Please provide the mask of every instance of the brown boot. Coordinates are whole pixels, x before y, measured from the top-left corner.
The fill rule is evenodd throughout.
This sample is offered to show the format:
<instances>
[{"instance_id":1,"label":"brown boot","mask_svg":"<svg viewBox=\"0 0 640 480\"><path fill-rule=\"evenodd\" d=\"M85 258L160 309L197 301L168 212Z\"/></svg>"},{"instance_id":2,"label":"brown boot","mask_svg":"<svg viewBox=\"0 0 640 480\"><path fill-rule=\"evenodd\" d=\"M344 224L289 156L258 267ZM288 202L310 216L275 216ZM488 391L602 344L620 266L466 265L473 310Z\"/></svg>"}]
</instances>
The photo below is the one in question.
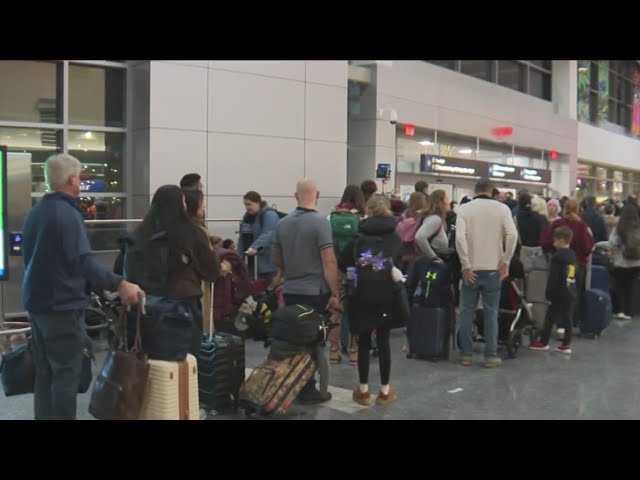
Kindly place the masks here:
<instances>
[{"instance_id":1,"label":"brown boot","mask_svg":"<svg viewBox=\"0 0 640 480\"><path fill-rule=\"evenodd\" d=\"M370 391L364 392L360 391L359 387L355 387L357 388L353 392L352 399L357 403L364 406L368 406L372 405L373 401Z\"/></svg>"},{"instance_id":2,"label":"brown boot","mask_svg":"<svg viewBox=\"0 0 640 480\"><path fill-rule=\"evenodd\" d=\"M376 404L380 406L385 406L397 400L397 393L395 389L396 388L390 387L389 394L385 395L380 391L378 395L376 400Z\"/></svg>"}]
</instances>

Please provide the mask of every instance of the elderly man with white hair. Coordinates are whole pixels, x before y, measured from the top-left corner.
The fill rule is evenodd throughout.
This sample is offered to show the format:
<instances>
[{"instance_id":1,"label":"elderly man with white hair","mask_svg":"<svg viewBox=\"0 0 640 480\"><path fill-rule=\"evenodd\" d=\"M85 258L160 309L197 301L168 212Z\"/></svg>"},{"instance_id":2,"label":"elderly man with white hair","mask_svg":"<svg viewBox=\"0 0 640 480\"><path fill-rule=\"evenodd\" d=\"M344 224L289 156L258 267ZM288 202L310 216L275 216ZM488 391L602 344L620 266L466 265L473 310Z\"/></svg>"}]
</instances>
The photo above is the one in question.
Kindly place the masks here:
<instances>
[{"instance_id":1,"label":"elderly man with white hair","mask_svg":"<svg viewBox=\"0 0 640 480\"><path fill-rule=\"evenodd\" d=\"M114 274L97 262L92 253L82 218L76 207L76 198L80 192L81 163L71 155L59 154L49 158L45 165L45 178L50 190L29 212L23 228L23 259L25 267L23 286L23 301L32 329L32 343L35 371L34 411L36 419L76 419L76 398L80 380L85 332L84 312L89 303L86 287L88 281L99 288L118 292L124 303L136 303L142 292L139 287Z\"/></svg>"}]
</instances>

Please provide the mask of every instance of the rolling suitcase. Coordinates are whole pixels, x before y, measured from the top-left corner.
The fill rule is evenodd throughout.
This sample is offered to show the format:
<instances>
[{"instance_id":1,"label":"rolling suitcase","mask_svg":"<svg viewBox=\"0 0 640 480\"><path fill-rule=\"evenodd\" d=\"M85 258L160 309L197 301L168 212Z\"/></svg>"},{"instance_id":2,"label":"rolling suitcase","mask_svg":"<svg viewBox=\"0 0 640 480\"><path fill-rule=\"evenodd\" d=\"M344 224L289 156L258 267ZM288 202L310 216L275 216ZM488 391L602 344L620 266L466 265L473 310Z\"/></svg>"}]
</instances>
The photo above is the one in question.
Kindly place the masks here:
<instances>
[{"instance_id":1,"label":"rolling suitcase","mask_svg":"<svg viewBox=\"0 0 640 480\"><path fill-rule=\"evenodd\" d=\"M316 367L311 357L308 353L293 356L284 360L276 360L270 357L254 369L243 385L240 394L240 402L247 414L256 413L263 415L279 413L285 413L305 385L314 375Z\"/></svg>"},{"instance_id":2,"label":"rolling suitcase","mask_svg":"<svg viewBox=\"0 0 640 480\"><path fill-rule=\"evenodd\" d=\"M245 345L241 337L225 333L216 333L213 318L213 304L211 303L209 314L209 333L204 334L197 361L198 365L199 399L203 405L214 410L237 409L240 389L245 378ZM211 284L211 296L213 299L213 284Z\"/></svg>"},{"instance_id":3,"label":"rolling suitcase","mask_svg":"<svg viewBox=\"0 0 640 480\"><path fill-rule=\"evenodd\" d=\"M539 303L547 303L546 294L546 288L549 272L548 270L534 270L526 274L526 293L525 297L528 302Z\"/></svg>"},{"instance_id":4,"label":"rolling suitcase","mask_svg":"<svg viewBox=\"0 0 640 480\"><path fill-rule=\"evenodd\" d=\"M581 334L589 336L598 336L609 325L612 314L612 309L610 297L608 292L595 289L587 289L583 297L583 314L581 318L580 329Z\"/></svg>"},{"instance_id":5,"label":"rolling suitcase","mask_svg":"<svg viewBox=\"0 0 640 480\"><path fill-rule=\"evenodd\" d=\"M588 288L599 290L609 293L610 292L609 279L609 273L605 266L599 265L591 265L591 281L589 286L588 284Z\"/></svg>"},{"instance_id":6,"label":"rolling suitcase","mask_svg":"<svg viewBox=\"0 0 640 480\"><path fill-rule=\"evenodd\" d=\"M453 329L452 330L453 309L449 307L426 307L419 305L413 305L407 326L407 332L409 347L409 351L407 358L416 358L436 361L449 358L449 342Z\"/></svg>"},{"instance_id":7,"label":"rolling suitcase","mask_svg":"<svg viewBox=\"0 0 640 480\"><path fill-rule=\"evenodd\" d=\"M185 360L177 361L148 360L149 366L149 374L140 416L140 420L199 420L198 382L197 361L193 355L188 354Z\"/></svg>"},{"instance_id":8,"label":"rolling suitcase","mask_svg":"<svg viewBox=\"0 0 640 480\"><path fill-rule=\"evenodd\" d=\"M548 304L546 298L546 288L549 270L532 270L526 274L526 292L525 297L527 301L532 304L531 312L532 320L536 330L540 332L543 328L548 308Z\"/></svg>"}]
</instances>

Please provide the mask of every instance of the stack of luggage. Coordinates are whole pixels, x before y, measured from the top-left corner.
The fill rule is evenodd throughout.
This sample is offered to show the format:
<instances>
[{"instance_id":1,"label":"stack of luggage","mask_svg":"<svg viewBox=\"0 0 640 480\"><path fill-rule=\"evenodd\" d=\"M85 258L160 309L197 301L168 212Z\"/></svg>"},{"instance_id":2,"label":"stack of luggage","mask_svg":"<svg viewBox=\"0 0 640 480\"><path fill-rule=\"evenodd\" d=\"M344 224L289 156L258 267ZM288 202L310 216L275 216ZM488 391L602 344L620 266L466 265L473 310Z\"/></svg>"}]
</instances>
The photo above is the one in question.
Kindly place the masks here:
<instances>
[{"instance_id":1,"label":"stack of luggage","mask_svg":"<svg viewBox=\"0 0 640 480\"><path fill-rule=\"evenodd\" d=\"M285 413L289 408L304 386L318 370L320 374L320 391L324 393L328 387L328 363L323 352L324 344L331 326L326 318L309 307L301 305L293 305L278 310L272 315L270 352L267 359L255 368L242 387L240 394L240 404L244 407L247 414L256 413L265 415Z\"/></svg>"}]
</instances>

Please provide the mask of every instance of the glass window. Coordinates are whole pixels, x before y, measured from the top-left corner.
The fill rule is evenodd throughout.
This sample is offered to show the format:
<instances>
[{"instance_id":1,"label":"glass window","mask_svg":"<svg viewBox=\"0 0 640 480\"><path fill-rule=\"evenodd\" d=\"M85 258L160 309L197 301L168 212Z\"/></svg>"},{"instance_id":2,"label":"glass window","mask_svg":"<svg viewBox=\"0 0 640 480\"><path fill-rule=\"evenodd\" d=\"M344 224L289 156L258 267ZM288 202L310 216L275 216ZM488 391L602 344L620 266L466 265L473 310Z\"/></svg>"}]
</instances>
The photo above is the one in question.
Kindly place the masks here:
<instances>
[{"instance_id":1,"label":"glass window","mask_svg":"<svg viewBox=\"0 0 640 480\"><path fill-rule=\"evenodd\" d=\"M545 100L551 100L551 75L534 69L530 69L529 74L529 93L532 95Z\"/></svg>"},{"instance_id":2,"label":"glass window","mask_svg":"<svg viewBox=\"0 0 640 480\"><path fill-rule=\"evenodd\" d=\"M500 85L520 91L524 91L525 67L524 65L515 61L501 60L498 63L498 82Z\"/></svg>"},{"instance_id":3,"label":"glass window","mask_svg":"<svg viewBox=\"0 0 640 480\"><path fill-rule=\"evenodd\" d=\"M437 154L437 146L435 143L435 131L427 129L416 128L414 136L409 137L404 134L404 126L400 126L397 130L397 153L397 171L401 173L415 173L420 171L420 154Z\"/></svg>"},{"instance_id":4,"label":"glass window","mask_svg":"<svg viewBox=\"0 0 640 480\"><path fill-rule=\"evenodd\" d=\"M526 60L530 63L546 70L551 70L552 68L552 61L550 60Z\"/></svg>"},{"instance_id":5,"label":"glass window","mask_svg":"<svg viewBox=\"0 0 640 480\"><path fill-rule=\"evenodd\" d=\"M79 125L90 125L114 127L125 127L125 69L109 68L69 64L69 123Z\"/></svg>"},{"instance_id":6,"label":"glass window","mask_svg":"<svg viewBox=\"0 0 640 480\"><path fill-rule=\"evenodd\" d=\"M45 192L47 189L44 177L44 163L48 157L54 154L62 152L62 130L48 129L32 129L8 127L0 127L0 144L7 146L9 151L14 152L23 152L31 155L32 169L32 192Z\"/></svg>"},{"instance_id":7,"label":"glass window","mask_svg":"<svg viewBox=\"0 0 640 480\"><path fill-rule=\"evenodd\" d=\"M10 61L0 61L0 120L48 123L62 123L62 93L61 89L62 81L62 62L18 61L8 60Z\"/></svg>"},{"instance_id":8,"label":"glass window","mask_svg":"<svg viewBox=\"0 0 640 480\"><path fill-rule=\"evenodd\" d=\"M513 163L513 149L512 145L488 141L489 140L480 139L479 148L477 156L478 159L482 161L512 165Z\"/></svg>"},{"instance_id":9,"label":"glass window","mask_svg":"<svg viewBox=\"0 0 640 480\"><path fill-rule=\"evenodd\" d=\"M491 72L491 67L492 61L488 60L461 60L461 72L468 75L485 80L490 81L492 77Z\"/></svg>"},{"instance_id":10,"label":"glass window","mask_svg":"<svg viewBox=\"0 0 640 480\"><path fill-rule=\"evenodd\" d=\"M126 217L126 199L121 197L81 197L79 202L78 207L82 215L85 220L122 219ZM118 238L122 237L126 232L126 225L100 224L86 224L87 232L92 250L96 251L103 250L114 250L118 248Z\"/></svg>"},{"instance_id":11,"label":"glass window","mask_svg":"<svg viewBox=\"0 0 640 480\"><path fill-rule=\"evenodd\" d=\"M546 163L543 159L543 152L540 150L521 147L515 146L514 151L514 165L518 166L536 168L546 168Z\"/></svg>"},{"instance_id":12,"label":"glass window","mask_svg":"<svg viewBox=\"0 0 640 480\"><path fill-rule=\"evenodd\" d=\"M124 133L110 133L86 131L70 131L68 147L69 153L77 158L83 163L82 186L82 191L89 192L121 192L125 190L123 183L124 157Z\"/></svg>"},{"instance_id":13,"label":"glass window","mask_svg":"<svg viewBox=\"0 0 640 480\"><path fill-rule=\"evenodd\" d=\"M438 132L437 139L437 152L439 155L451 157L476 159L477 142L476 138L453 134L450 133Z\"/></svg>"}]
</instances>

